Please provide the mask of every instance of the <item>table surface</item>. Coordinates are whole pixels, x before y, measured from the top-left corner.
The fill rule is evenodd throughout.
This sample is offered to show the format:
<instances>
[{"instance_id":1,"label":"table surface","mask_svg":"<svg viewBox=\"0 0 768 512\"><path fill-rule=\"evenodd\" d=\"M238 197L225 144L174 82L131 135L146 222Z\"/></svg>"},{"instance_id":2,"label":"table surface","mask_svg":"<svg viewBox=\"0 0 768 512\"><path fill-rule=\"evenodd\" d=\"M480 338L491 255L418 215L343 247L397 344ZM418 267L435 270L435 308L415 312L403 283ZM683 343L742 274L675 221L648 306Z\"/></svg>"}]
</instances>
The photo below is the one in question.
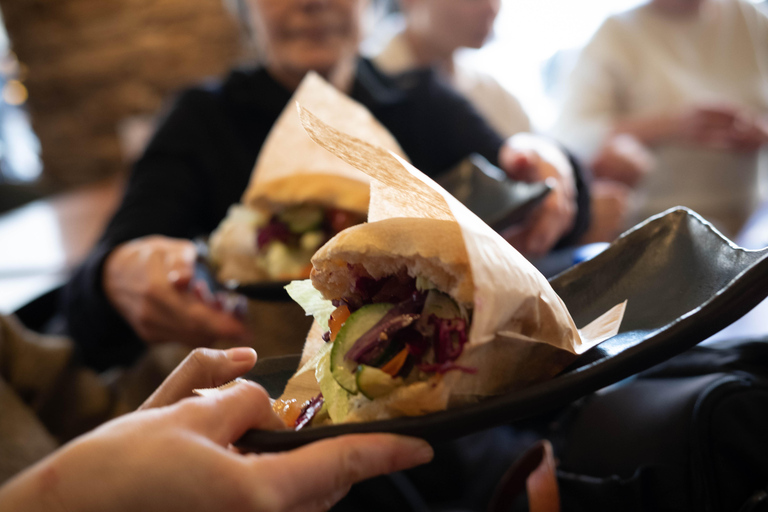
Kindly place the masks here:
<instances>
[{"instance_id":1,"label":"table surface","mask_svg":"<svg viewBox=\"0 0 768 512\"><path fill-rule=\"evenodd\" d=\"M34 298L62 284L73 268L81 262L92 248L118 203L123 189L123 180L117 178L69 191L36 201L0 215L0 315L14 311Z\"/></svg>"}]
</instances>

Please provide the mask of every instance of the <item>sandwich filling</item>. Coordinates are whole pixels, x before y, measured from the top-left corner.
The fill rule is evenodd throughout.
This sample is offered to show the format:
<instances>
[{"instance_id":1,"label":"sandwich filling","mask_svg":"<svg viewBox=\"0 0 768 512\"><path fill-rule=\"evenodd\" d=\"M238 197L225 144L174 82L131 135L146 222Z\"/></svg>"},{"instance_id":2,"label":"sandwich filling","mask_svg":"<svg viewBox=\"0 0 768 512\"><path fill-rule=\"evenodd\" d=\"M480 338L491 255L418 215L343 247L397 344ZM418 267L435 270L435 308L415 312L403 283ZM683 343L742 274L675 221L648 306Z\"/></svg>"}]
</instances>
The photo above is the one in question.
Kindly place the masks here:
<instances>
[{"instance_id":1,"label":"sandwich filling","mask_svg":"<svg viewBox=\"0 0 768 512\"><path fill-rule=\"evenodd\" d=\"M275 280L301 278L308 278L312 267L310 260L315 251L336 234L342 230L365 221L365 215L336 208L327 208L316 204L305 203L289 206L279 212L274 213L256 227L257 264L264 270L268 278Z\"/></svg>"},{"instance_id":2,"label":"sandwich filling","mask_svg":"<svg viewBox=\"0 0 768 512\"><path fill-rule=\"evenodd\" d=\"M323 338L326 342L315 373L322 393L304 405L294 423L295 428L323 422L328 416L332 422L343 421L354 405L383 398L401 388L417 382L422 382L450 371L475 373L476 369L456 364L468 340L471 310L436 288L426 277L410 277L405 270L381 279L372 278L362 266L349 265L352 279L345 295L329 302L307 281L291 283L288 289L294 299L302 305L309 314L313 314L326 331Z\"/></svg>"},{"instance_id":3,"label":"sandwich filling","mask_svg":"<svg viewBox=\"0 0 768 512\"><path fill-rule=\"evenodd\" d=\"M311 270L311 258L318 248L342 230L365 221L365 214L311 203L301 203L284 207L271 214L259 209L241 205L233 205L225 218L210 238L210 252L212 263L216 266L219 279L223 281L233 280L244 283L273 280L307 279Z\"/></svg>"}]
</instances>

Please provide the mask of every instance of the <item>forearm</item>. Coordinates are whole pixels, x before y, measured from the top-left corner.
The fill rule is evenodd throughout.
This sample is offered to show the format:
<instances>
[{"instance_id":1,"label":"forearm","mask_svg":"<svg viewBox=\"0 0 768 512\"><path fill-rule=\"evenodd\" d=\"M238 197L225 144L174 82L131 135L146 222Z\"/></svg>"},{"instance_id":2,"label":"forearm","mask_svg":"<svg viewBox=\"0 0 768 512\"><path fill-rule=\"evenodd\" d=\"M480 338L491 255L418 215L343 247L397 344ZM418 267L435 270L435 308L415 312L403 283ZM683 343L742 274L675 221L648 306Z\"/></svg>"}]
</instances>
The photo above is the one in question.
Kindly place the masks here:
<instances>
[{"instance_id":1,"label":"forearm","mask_svg":"<svg viewBox=\"0 0 768 512\"><path fill-rule=\"evenodd\" d=\"M627 119L621 119L616 122L613 127L613 133L625 133L633 136L646 145L652 146L677 139L679 135L680 118L679 114L662 113L660 114L652 115Z\"/></svg>"}]
</instances>

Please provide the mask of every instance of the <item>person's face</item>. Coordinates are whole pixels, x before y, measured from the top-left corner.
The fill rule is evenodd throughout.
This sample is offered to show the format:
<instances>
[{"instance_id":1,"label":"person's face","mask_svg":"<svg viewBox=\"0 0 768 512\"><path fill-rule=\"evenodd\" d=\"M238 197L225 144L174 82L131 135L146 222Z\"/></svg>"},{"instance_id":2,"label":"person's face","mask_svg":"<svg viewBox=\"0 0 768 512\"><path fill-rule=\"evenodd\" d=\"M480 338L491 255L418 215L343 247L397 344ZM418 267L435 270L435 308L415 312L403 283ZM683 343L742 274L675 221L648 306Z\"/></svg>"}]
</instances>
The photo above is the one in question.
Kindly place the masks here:
<instances>
[{"instance_id":1,"label":"person's face","mask_svg":"<svg viewBox=\"0 0 768 512\"><path fill-rule=\"evenodd\" d=\"M669 16L680 17L685 17L692 16L698 13L701 6L706 0L652 0L652 4L658 9Z\"/></svg>"},{"instance_id":2,"label":"person's face","mask_svg":"<svg viewBox=\"0 0 768 512\"><path fill-rule=\"evenodd\" d=\"M407 15L412 23L423 33L427 34L434 44L442 48L452 50L462 47L481 48L491 32L496 17L499 11L501 0L408 0Z\"/></svg>"},{"instance_id":3,"label":"person's face","mask_svg":"<svg viewBox=\"0 0 768 512\"><path fill-rule=\"evenodd\" d=\"M249 0L254 29L267 66L273 68L296 74L303 74L311 70L324 74L329 72L344 59L356 55L361 36L361 25L365 0Z\"/></svg>"}]
</instances>

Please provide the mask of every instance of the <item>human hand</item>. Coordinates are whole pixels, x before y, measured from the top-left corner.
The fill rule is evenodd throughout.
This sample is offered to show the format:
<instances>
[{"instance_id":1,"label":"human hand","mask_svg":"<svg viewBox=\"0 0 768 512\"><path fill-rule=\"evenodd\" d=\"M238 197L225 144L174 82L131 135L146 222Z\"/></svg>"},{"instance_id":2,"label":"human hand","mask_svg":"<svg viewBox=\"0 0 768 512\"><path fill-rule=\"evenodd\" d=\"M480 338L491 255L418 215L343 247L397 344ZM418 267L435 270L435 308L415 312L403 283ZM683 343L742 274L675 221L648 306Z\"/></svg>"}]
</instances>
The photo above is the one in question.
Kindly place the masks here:
<instances>
[{"instance_id":1,"label":"human hand","mask_svg":"<svg viewBox=\"0 0 768 512\"><path fill-rule=\"evenodd\" d=\"M218 309L207 288L192 282L196 252L194 245L191 241L157 236L150 236L128 242L115 248L105 261L103 273L103 282L105 293L114 307L129 323L140 337L149 343L176 341L192 346L208 345L219 339L239 340L246 336L245 326L232 313Z\"/></svg>"},{"instance_id":2,"label":"human hand","mask_svg":"<svg viewBox=\"0 0 768 512\"><path fill-rule=\"evenodd\" d=\"M258 385L245 381L207 397L187 398L174 405L136 412L117 419L74 441L20 475L0 490L0 510L136 511L175 511L194 512L227 510L248 511L303 511L326 510L345 495L353 483L381 474L406 469L431 460L432 450L425 441L386 434L353 435L324 440L287 452L263 455L238 453L229 446L249 429L282 429L284 425L271 409L266 392Z\"/></svg>"},{"instance_id":3,"label":"human hand","mask_svg":"<svg viewBox=\"0 0 768 512\"><path fill-rule=\"evenodd\" d=\"M734 149L740 151L756 151L762 146L768 144L768 115L754 115L747 113L742 113L732 135L732 144Z\"/></svg>"},{"instance_id":4,"label":"human hand","mask_svg":"<svg viewBox=\"0 0 768 512\"><path fill-rule=\"evenodd\" d=\"M744 151L755 151L763 144L768 143L768 123L764 118L734 107L722 106L698 106L685 111L678 116L677 127L677 135L679 139L685 142L713 149Z\"/></svg>"},{"instance_id":5,"label":"human hand","mask_svg":"<svg viewBox=\"0 0 768 512\"><path fill-rule=\"evenodd\" d=\"M645 175L652 171L655 164L655 159L651 152L635 137L629 134L619 133L608 137L593 160L591 165L594 177L600 179L605 179L621 183L630 187L635 187Z\"/></svg>"},{"instance_id":6,"label":"human hand","mask_svg":"<svg viewBox=\"0 0 768 512\"><path fill-rule=\"evenodd\" d=\"M552 186L552 190L534 211L523 225L512 227L501 234L522 253L532 256L541 256L551 249L563 235L572 229L576 214L576 193L573 170L566 156L555 144L543 138L529 134L517 134L509 139L500 149L499 160L501 168L513 179L529 182L545 181Z\"/></svg>"},{"instance_id":7,"label":"human hand","mask_svg":"<svg viewBox=\"0 0 768 512\"><path fill-rule=\"evenodd\" d=\"M253 367L257 359L256 351L249 347L237 347L226 350L221 350L206 348L196 348L183 360L155 391L139 408L140 410L166 406L177 402L185 398L194 396L193 390L218 387L240 377Z\"/></svg>"}]
</instances>

